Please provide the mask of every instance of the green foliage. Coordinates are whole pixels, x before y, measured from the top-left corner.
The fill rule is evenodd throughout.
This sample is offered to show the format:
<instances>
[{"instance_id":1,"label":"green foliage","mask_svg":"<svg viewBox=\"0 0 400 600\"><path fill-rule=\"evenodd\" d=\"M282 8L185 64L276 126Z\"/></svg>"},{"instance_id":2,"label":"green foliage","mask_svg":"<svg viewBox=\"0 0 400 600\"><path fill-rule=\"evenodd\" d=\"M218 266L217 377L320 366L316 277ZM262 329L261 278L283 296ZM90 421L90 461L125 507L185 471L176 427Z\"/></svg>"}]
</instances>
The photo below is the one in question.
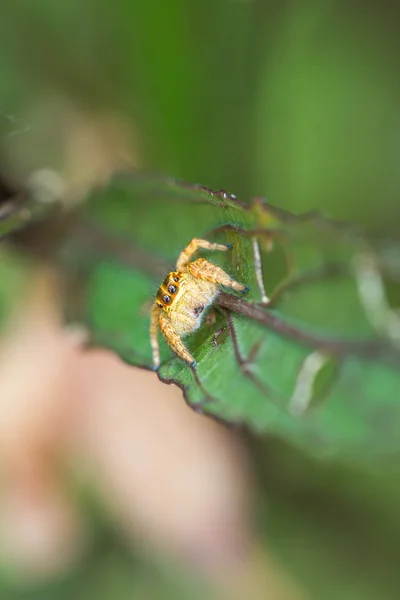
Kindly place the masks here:
<instances>
[{"instance_id":1,"label":"green foliage","mask_svg":"<svg viewBox=\"0 0 400 600\"><path fill-rule=\"evenodd\" d=\"M1 290L0 299L0 331L6 326L8 321L17 311L17 309L26 292L29 274L29 264L23 258L3 249L0 252L0 286Z\"/></svg>"},{"instance_id":2,"label":"green foliage","mask_svg":"<svg viewBox=\"0 0 400 600\"><path fill-rule=\"evenodd\" d=\"M335 217L347 218L396 235L399 221L398 116L399 94L398 82L399 28L397 3L337 1L284 2L215 0L132 2L37 1L4 3L0 25L0 167L18 178L37 168L63 166L63 127L69 127L71 107L85 118L119 114L140 166L215 187L224 186L246 197L265 192L274 204L297 212L316 207ZM272 445L266 435L253 455L265 468L268 487L260 497L260 512L267 517L267 542L317 599L390 600L398 597L398 476L372 476L359 469L346 473L335 463L301 460L299 452ZM397 470L399 385L392 349L365 359L353 353L343 360L331 356L315 382L318 389L307 412L297 416L288 414L296 373L314 346L297 342L235 312L231 312L241 351L246 355L258 335L266 339L255 359L255 374L286 397L275 404L239 371L225 315L215 312L215 319L190 339L191 348L200 356L199 376L208 394L225 381L223 363L251 393L229 406L225 396L202 410L222 410L227 418L244 419L267 432L275 431L308 449L357 459L392 454ZM124 195L139 209L120 234L125 219L118 206L100 214L97 223L116 244L91 245L88 232L96 221L98 199L84 209L87 219L58 256L70 281L66 306L69 317L87 322L97 343L111 347L131 363L149 366L148 300L190 235L206 234L215 226L237 221L247 228L253 226L241 210L178 203L179 189L168 194L163 184L158 200L144 191L143 187L120 192L114 185L105 194L110 203ZM301 282L277 297L276 309L263 311L314 336L379 340L388 345L388 313L384 305L371 313L359 299L354 273L335 268L361 252L354 236L349 246L335 229L335 243L323 254L326 230L318 237L315 227L305 228L302 240L298 222L285 243L300 264ZM111 544L102 544L90 567L83 563L84 581L72 573L72 593L64 583L47 597L100 597L130 597L134 591L141 598L166 597L165 588L151 573L147 587L144 566L131 560L102 558ZM0 319L4 322L25 290L26 265L9 252L0 254ZM227 231L213 235L213 240L231 237L235 247L230 257L213 254L210 258L251 280L252 294L258 293L249 238ZM387 243L372 246L378 265L371 270L383 277L389 306L400 306L398 246ZM271 253L263 252L265 286L270 296L287 272L288 257L278 237ZM165 363L160 374L186 384L189 401L198 402L202 394L190 371L162 345ZM22 597L2 587L1 597ZM371 256L371 242L360 249Z\"/></svg>"},{"instance_id":3,"label":"green foliage","mask_svg":"<svg viewBox=\"0 0 400 600\"><path fill-rule=\"evenodd\" d=\"M206 254L238 280L246 283L252 289L245 299L239 295L223 293L200 329L186 340L198 363L195 371L173 354L166 343L162 342L160 380L180 385L189 404L230 423L245 423L258 432L273 432L316 453L335 455L361 460L398 455L400 418L400 366L399 337L388 321L397 326L397 314L384 303L384 296L371 307L369 297L383 292L384 284L397 287L393 259L400 267L400 250L397 244L368 239L339 223L330 222L317 215L293 216L259 201L247 206L223 191L215 192L158 178L125 175L115 178L106 188L99 190L77 211L73 224L59 250L59 262L67 276L71 292L66 295L66 313L71 320L87 324L94 344L114 349L126 362L148 368L152 366L148 329L150 308L156 289L184 246L195 236L233 245L231 252ZM258 275L272 300L270 307L263 306ZM264 270L257 273L254 245L259 249ZM385 257L389 249L392 260L390 270Z\"/></svg>"}]
</instances>

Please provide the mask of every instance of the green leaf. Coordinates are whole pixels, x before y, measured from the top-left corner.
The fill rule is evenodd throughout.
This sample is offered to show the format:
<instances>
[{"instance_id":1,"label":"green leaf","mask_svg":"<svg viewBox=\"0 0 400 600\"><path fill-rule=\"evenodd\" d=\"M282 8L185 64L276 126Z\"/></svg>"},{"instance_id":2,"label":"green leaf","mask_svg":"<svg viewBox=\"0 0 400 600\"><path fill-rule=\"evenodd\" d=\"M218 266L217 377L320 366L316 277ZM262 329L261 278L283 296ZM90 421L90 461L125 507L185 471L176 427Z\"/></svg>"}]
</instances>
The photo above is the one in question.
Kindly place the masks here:
<instances>
[{"instance_id":1,"label":"green leaf","mask_svg":"<svg viewBox=\"0 0 400 600\"><path fill-rule=\"evenodd\" d=\"M228 193L142 175L120 175L105 188L98 189L78 211L58 251L58 260L66 275L65 308L69 320L87 324L94 344L110 348L127 362L150 369L152 365L148 330L149 312L159 283L172 268L180 251L194 236L232 244L230 253L203 253L236 279L245 283L252 289L245 299L234 293L222 292L198 331L187 338L187 344L198 363L195 371L180 359L161 340L160 380L181 386L189 404L230 423L244 423L259 432L275 433L316 453L362 459L400 454L400 346L399 317L385 296L386 287L393 302L399 301L400 247L394 241L372 239L313 213L298 217L274 208L259 199L247 206ZM268 307L261 303L265 291L272 301Z\"/></svg>"},{"instance_id":2,"label":"green leaf","mask_svg":"<svg viewBox=\"0 0 400 600\"><path fill-rule=\"evenodd\" d=\"M18 255L16 255L5 249L1 249L0 254L0 331L3 332L3 330L9 323L10 317L16 313L20 306L22 299L26 298L29 281L29 261Z\"/></svg>"}]
</instances>

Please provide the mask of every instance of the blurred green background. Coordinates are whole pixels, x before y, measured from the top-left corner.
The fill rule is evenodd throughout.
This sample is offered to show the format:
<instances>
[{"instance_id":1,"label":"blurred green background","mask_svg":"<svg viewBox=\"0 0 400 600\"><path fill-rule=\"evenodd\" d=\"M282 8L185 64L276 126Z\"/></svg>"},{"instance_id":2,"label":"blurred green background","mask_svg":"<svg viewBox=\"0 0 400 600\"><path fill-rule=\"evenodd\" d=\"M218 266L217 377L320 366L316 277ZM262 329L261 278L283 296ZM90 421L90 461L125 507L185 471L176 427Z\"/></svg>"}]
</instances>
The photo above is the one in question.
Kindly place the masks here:
<instances>
[{"instance_id":1,"label":"blurred green background","mask_svg":"<svg viewBox=\"0 0 400 600\"><path fill-rule=\"evenodd\" d=\"M102 115L116 115L136 166L218 189L223 187L247 201L254 195L265 195L272 204L297 212L317 208L336 218L347 218L381 232L397 235L400 216L400 80L398 70L400 54L400 11L396 1L315 0L271 2L267 0L71 0L62 3L49 0L18 0L2 4L0 27L0 120L2 169L9 179L19 183L34 169L65 164L64 129L69 127L71 111L97 120ZM257 520L261 539L268 539L281 563L319 600L398 599L399 595L398 559L400 555L400 479L397 465L370 473L335 464L315 463L279 443L247 440L257 472L259 487ZM198 598L199 591L183 584L179 570L164 576L148 561L130 554L102 520L93 526L98 532L91 554L65 580L34 590L16 591L5 576L1 597L64 598Z\"/></svg>"}]
</instances>

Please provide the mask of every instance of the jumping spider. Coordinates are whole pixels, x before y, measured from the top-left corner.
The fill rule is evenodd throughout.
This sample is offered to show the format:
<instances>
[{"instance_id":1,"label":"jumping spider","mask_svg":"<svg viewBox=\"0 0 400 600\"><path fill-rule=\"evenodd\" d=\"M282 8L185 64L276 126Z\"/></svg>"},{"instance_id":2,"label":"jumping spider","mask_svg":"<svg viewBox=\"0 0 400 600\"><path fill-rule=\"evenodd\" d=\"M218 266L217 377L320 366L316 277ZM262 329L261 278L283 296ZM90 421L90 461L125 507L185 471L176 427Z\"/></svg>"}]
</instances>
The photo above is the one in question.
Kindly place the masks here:
<instances>
[{"instance_id":1,"label":"jumping spider","mask_svg":"<svg viewBox=\"0 0 400 600\"><path fill-rule=\"evenodd\" d=\"M176 263L176 271L170 272L165 279L158 290L151 314L150 336L153 358L153 368L158 369L160 362L158 336L158 328L173 351L181 358L192 366L196 366L196 361L182 342L181 337L197 330L201 324L205 309L212 304L219 291L219 286L223 285L236 291L244 292L248 290L247 286L234 280L224 271L216 265L203 258L190 262L194 254L198 249L228 251L231 245L223 245L209 242L195 237L182 251Z\"/></svg>"}]
</instances>

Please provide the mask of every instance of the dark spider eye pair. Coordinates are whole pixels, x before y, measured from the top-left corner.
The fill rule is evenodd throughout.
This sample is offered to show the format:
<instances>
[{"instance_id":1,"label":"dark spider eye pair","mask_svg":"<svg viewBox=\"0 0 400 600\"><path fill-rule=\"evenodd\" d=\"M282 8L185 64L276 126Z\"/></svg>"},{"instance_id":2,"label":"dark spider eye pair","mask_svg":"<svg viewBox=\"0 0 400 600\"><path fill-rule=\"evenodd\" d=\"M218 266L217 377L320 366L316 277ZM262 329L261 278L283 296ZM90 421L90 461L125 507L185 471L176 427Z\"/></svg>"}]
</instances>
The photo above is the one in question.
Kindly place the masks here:
<instances>
[{"instance_id":1,"label":"dark spider eye pair","mask_svg":"<svg viewBox=\"0 0 400 600\"><path fill-rule=\"evenodd\" d=\"M177 290L177 287L176 286L171 284L170 286L169 284L168 290L171 294L175 294Z\"/></svg>"}]
</instances>

